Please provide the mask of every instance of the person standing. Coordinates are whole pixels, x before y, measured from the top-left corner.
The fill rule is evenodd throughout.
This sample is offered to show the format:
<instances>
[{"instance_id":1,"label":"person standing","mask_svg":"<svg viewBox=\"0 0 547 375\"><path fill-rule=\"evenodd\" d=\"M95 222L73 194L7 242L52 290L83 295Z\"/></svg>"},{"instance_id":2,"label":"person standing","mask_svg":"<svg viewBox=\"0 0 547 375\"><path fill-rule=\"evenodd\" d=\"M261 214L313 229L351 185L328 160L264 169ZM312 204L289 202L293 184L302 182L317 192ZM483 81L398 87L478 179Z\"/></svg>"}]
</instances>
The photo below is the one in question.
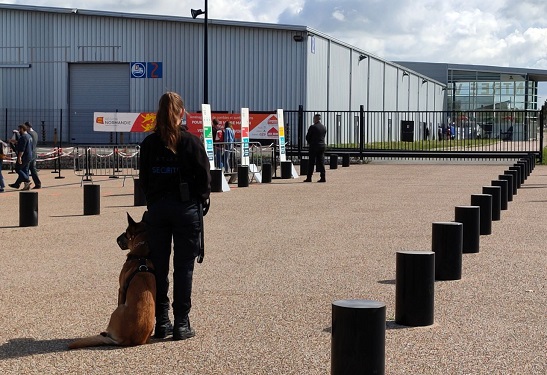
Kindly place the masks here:
<instances>
[{"instance_id":1,"label":"person standing","mask_svg":"<svg viewBox=\"0 0 547 375\"><path fill-rule=\"evenodd\" d=\"M213 119L213 125L216 130L217 131L213 130L213 134L214 138L213 139L215 154L215 169L223 169L223 152L224 144L223 146L224 138L224 134L222 126L217 119Z\"/></svg>"},{"instance_id":2,"label":"person standing","mask_svg":"<svg viewBox=\"0 0 547 375\"><path fill-rule=\"evenodd\" d=\"M156 321L154 337L163 339L172 333L174 340L184 340L194 336L196 331L190 326L189 314L191 306L192 283L195 260L200 252L200 236L202 228L202 217L199 211L204 206L204 212L208 210L211 178L209 161L203 144L198 137L190 133L180 124L185 111L183 99L176 92L167 92L160 97L156 118L154 132L146 137L140 145L140 165L139 178L146 198L148 211L146 220L151 258L155 268L156 278ZM174 328L169 317L169 267L172 241L173 245L173 302Z\"/></svg>"},{"instance_id":3,"label":"person standing","mask_svg":"<svg viewBox=\"0 0 547 375\"><path fill-rule=\"evenodd\" d=\"M306 136L306 140L309 146L309 162L307 174L307 178L303 182L311 182L315 165L317 165L317 169L320 174L320 178L317 182L326 182L324 161L324 157L326 146L325 140L326 132L326 127L321 122L321 114L315 114L313 118L313 124L308 129Z\"/></svg>"},{"instance_id":4,"label":"person standing","mask_svg":"<svg viewBox=\"0 0 547 375\"><path fill-rule=\"evenodd\" d=\"M224 138L225 143L224 162L225 173L230 173L233 168L233 154L234 150L233 150L235 139L235 133L232 125L230 121L225 121Z\"/></svg>"},{"instance_id":5,"label":"person standing","mask_svg":"<svg viewBox=\"0 0 547 375\"><path fill-rule=\"evenodd\" d=\"M26 125L22 124L18 126L19 137L15 145L15 149L17 158L15 167L18 177L15 183L8 185L13 188L18 189L23 182L24 184L23 190L29 190L31 184L29 174L29 166L32 159L32 137L28 134Z\"/></svg>"},{"instance_id":6,"label":"person standing","mask_svg":"<svg viewBox=\"0 0 547 375\"><path fill-rule=\"evenodd\" d=\"M25 122L26 127L27 125L29 135L32 137L32 159L29 165L29 172L35 185L33 189L41 189L41 181L38 175L36 167L37 155L38 133L34 131L30 122Z\"/></svg>"}]
</instances>

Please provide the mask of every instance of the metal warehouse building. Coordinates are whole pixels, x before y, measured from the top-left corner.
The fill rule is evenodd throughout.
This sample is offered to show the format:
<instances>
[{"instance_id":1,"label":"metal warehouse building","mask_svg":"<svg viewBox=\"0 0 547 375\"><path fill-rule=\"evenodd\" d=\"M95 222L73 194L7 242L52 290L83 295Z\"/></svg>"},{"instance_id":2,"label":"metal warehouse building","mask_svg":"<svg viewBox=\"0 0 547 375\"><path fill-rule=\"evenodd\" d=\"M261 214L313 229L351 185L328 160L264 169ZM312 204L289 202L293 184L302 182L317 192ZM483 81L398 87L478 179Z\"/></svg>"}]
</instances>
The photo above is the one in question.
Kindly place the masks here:
<instances>
[{"instance_id":1,"label":"metal warehouse building","mask_svg":"<svg viewBox=\"0 0 547 375\"><path fill-rule=\"evenodd\" d=\"M88 143L112 143L112 134L92 132L92 112L136 112L155 111L158 98L167 90L177 91L184 97L188 111L199 111L203 96L204 48L204 19L119 13L73 9L37 7L0 4L0 111L0 134L7 136L17 124L28 120L41 126L44 137L50 140L54 131L61 141L75 144ZM438 111L444 108L444 84L397 64L387 61L305 26L300 26L208 20L208 96L213 112L239 112L241 107L248 107L252 111L296 110L300 106L309 111L387 111ZM129 141L138 141L142 135L131 134Z\"/></svg>"}]
</instances>

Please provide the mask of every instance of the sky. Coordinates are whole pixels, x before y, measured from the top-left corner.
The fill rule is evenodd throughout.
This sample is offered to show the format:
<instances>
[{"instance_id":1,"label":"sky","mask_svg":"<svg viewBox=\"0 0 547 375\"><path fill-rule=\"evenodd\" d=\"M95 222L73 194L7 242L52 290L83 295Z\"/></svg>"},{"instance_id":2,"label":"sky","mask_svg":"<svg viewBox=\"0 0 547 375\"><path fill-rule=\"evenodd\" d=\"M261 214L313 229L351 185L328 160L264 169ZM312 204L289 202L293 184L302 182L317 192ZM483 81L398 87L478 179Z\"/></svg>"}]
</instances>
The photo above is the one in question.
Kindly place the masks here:
<instances>
[{"instance_id":1,"label":"sky","mask_svg":"<svg viewBox=\"0 0 547 375\"><path fill-rule=\"evenodd\" d=\"M384 59L392 61L420 61L518 67L523 68L547 69L547 0L463 0L457 1L433 0L209 0L208 5L209 18L242 21L300 25L311 27ZM94 10L190 17L190 9L204 9L205 0L116 0L40 0L21 1L13 0L1 2L13 4L88 9ZM547 83L540 84L540 104L547 100Z\"/></svg>"}]
</instances>

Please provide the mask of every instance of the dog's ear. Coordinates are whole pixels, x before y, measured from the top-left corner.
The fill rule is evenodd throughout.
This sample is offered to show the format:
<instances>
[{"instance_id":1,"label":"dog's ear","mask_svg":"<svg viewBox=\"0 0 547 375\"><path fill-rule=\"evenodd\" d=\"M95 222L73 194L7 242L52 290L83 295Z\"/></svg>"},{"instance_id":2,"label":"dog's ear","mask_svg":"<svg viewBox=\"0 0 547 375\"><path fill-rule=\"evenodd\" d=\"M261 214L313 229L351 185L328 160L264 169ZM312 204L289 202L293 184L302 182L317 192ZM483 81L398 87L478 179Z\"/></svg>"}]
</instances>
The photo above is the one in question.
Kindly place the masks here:
<instances>
[{"instance_id":1,"label":"dog's ear","mask_svg":"<svg viewBox=\"0 0 547 375\"><path fill-rule=\"evenodd\" d=\"M131 225L135 225L136 223L127 211L127 215L128 223L131 227Z\"/></svg>"}]
</instances>

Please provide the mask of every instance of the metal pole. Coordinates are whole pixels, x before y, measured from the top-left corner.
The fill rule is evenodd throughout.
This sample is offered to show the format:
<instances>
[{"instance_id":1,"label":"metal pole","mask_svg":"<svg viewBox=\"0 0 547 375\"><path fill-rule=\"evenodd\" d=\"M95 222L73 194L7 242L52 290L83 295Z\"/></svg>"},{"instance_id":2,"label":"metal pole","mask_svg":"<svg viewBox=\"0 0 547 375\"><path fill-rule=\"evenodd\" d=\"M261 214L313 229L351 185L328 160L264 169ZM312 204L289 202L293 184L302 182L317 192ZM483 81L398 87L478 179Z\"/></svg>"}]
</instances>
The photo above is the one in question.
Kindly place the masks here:
<instances>
[{"instance_id":1,"label":"metal pole","mask_svg":"<svg viewBox=\"0 0 547 375\"><path fill-rule=\"evenodd\" d=\"M57 150L58 150L58 176L55 177L55 179L64 179L64 176L61 175L61 166L62 146L63 126L63 112L61 108L60 110L60 129L59 146Z\"/></svg>"},{"instance_id":2,"label":"metal pole","mask_svg":"<svg viewBox=\"0 0 547 375\"><path fill-rule=\"evenodd\" d=\"M303 116L304 118L303 109L303 105L300 104L298 110L298 118L297 122L298 126L297 130L298 142L298 157L301 163L302 157L302 151L304 140L304 123Z\"/></svg>"},{"instance_id":3,"label":"metal pole","mask_svg":"<svg viewBox=\"0 0 547 375\"><path fill-rule=\"evenodd\" d=\"M204 104L209 104L208 97L208 0L205 0L205 4L204 33Z\"/></svg>"}]
</instances>

